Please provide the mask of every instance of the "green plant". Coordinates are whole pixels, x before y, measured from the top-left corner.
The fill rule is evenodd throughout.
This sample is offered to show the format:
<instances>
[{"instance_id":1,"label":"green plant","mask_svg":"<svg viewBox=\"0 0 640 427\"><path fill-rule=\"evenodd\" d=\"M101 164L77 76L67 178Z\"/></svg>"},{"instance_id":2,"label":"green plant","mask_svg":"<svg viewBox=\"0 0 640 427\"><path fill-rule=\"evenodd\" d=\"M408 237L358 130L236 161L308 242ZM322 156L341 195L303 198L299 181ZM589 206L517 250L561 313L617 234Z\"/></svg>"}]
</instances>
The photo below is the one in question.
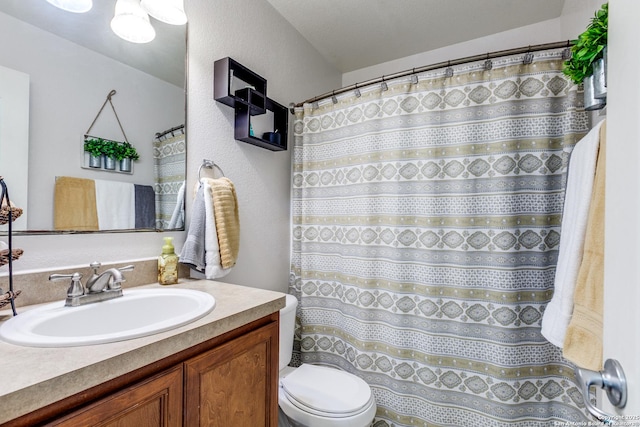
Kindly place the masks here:
<instances>
[{"instance_id":1,"label":"green plant","mask_svg":"<svg viewBox=\"0 0 640 427\"><path fill-rule=\"evenodd\" d=\"M134 146L132 146L129 142L125 142L121 144L120 143L116 158L119 160L122 160L128 158L134 161L139 159L139 155L136 150Z\"/></svg>"},{"instance_id":2,"label":"green plant","mask_svg":"<svg viewBox=\"0 0 640 427\"><path fill-rule=\"evenodd\" d=\"M603 50L607 44L608 16L608 3L604 3L601 7L595 14L586 30L580 34L571 49L572 53L572 57L564 63L563 73L569 77L576 84L582 83L585 78L593 74L592 63L603 57Z\"/></svg>"},{"instance_id":3,"label":"green plant","mask_svg":"<svg viewBox=\"0 0 640 427\"><path fill-rule=\"evenodd\" d=\"M106 156L106 157L117 158L120 143L110 140L104 140L104 142L102 148L102 154Z\"/></svg>"},{"instance_id":4,"label":"green plant","mask_svg":"<svg viewBox=\"0 0 640 427\"><path fill-rule=\"evenodd\" d=\"M102 155L103 153L104 140L101 138L85 137L84 146L84 151L88 152L91 155L96 157Z\"/></svg>"}]
</instances>

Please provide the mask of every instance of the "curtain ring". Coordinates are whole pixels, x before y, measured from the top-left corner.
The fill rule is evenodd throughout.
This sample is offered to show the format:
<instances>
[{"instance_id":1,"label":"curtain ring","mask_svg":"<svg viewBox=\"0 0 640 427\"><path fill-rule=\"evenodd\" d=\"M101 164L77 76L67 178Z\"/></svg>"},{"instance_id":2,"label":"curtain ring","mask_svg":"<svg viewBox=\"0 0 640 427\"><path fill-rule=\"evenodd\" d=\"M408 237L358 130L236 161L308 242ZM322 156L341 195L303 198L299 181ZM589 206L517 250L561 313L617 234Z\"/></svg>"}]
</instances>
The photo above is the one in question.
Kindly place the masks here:
<instances>
[{"instance_id":1,"label":"curtain ring","mask_svg":"<svg viewBox=\"0 0 640 427\"><path fill-rule=\"evenodd\" d=\"M383 76L382 74L381 89L382 91L386 91L388 90L388 86L385 80L384 74Z\"/></svg>"},{"instance_id":2,"label":"curtain ring","mask_svg":"<svg viewBox=\"0 0 640 427\"><path fill-rule=\"evenodd\" d=\"M489 53L487 53L487 58L484 63L484 69L488 71L492 69L493 65L489 55Z\"/></svg>"},{"instance_id":3,"label":"curtain ring","mask_svg":"<svg viewBox=\"0 0 640 427\"><path fill-rule=\"evenodd\" d=\"M528 65L533 63L534 55L531 51L531 45L529 45L527 53L525 53L523 60L523 64Z\"/></svg>"},{"instance_id":4,"label":"curtain ring","mask_svg":"<svg viewBox=\"0 0 640 427\"><path fill-rule=\"evenodd\" d=\"M446 78L450 78L453 77L454 72L452 67L450 65L451 61L449 60L447 64L447 68L445 70L445 76Z\"/></svg>"}]
</instances>

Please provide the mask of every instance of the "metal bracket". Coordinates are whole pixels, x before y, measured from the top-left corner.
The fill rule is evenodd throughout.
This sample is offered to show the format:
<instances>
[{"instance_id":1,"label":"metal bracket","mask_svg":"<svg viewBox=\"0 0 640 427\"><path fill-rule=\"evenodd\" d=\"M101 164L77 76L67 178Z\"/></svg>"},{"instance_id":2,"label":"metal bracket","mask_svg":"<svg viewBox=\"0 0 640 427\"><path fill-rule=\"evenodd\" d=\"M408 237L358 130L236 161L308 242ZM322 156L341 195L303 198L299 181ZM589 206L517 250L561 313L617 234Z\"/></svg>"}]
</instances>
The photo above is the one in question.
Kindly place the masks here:
<instances>
[{"instance_id":1,"label":"metal bracket","mask_svg":"<svg viewBox=\"0 0 640 427\"><path fill-rule=\"evenodd\" d=\"M606 413L593 405L590 400L589 395L591 386L597 386L605 390L609 400L614 407L621 408L625 407L627 400L627 383L625 375L621 365L616 359L609 359L605 361L603 370L598 372L580 368L575 368L576 377L581 388L585 405L589 412L599 420L608 425L612 424L612 419L616 417Z\"/></svg>"}]
</instances>

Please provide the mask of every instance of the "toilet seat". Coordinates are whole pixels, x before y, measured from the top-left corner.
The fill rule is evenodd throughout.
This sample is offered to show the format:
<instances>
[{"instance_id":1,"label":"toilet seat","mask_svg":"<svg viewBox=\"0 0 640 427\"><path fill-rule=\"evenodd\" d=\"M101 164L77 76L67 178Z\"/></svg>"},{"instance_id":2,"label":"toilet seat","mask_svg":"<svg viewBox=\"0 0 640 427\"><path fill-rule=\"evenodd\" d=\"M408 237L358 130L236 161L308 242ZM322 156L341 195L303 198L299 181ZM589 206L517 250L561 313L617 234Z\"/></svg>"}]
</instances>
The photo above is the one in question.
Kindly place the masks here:
<instances>
[{"instance_id":1,"label":"toilet seat","mask_svg":"<svg viewBox=\"0 0 640 427\"><path fill-rule=\"evenodd\" d=\"M373 399L370 387L364 380L352 374L332 368L307 364L303 364L288 375L280 380L281 387L288 401L300 410L317 416L329 418L342 418L351 417L359 414L371 407Z\"/></svg>"}]
</instances>

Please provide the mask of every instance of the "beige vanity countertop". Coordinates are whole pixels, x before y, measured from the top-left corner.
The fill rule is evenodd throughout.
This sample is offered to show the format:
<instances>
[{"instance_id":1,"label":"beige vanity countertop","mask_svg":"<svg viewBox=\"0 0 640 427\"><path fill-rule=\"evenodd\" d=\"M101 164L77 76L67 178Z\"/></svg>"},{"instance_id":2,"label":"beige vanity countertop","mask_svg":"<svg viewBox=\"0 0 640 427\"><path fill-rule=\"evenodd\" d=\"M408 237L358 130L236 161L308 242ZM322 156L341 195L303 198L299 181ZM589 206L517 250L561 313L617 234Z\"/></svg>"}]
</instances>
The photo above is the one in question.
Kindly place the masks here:
<instances>
[{"instance_id":1,"label":"beige vanity countertop","mask_svg":"<svg viewBox=\"0 0 640 427\"><path fill-rule=\"evenodd\" d=\"M0 341L0 424L82 391L133 371L280 310L285 304L285 297L283 293L205 280L181 280L178 284L170 287L200 290L215 296L216 302L214 310L203 318L184 326L165 332L145 337L112 343L87 346L52 348L37 348L17 346ZM156 284L139 287L162 287ZM1 320L9 318L5 315Z\"/></svg>"}]
</instances>

